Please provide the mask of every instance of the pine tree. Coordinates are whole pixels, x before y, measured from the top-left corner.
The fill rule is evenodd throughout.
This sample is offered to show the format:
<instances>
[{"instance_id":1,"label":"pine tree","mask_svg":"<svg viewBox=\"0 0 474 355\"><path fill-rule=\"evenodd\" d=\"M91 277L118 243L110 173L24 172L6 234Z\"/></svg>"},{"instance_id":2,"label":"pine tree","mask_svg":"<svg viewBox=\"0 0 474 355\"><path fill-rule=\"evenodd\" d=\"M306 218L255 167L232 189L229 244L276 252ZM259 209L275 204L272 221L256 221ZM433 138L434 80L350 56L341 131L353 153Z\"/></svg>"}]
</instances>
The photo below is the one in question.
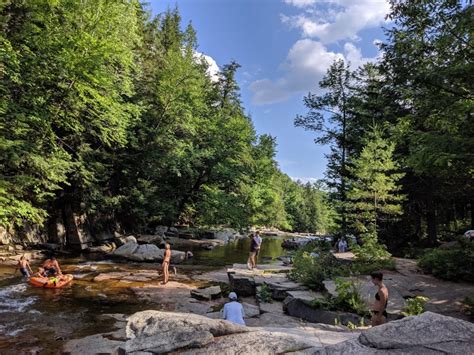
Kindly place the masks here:
<instances>
[{"instance_id":1,"label":"pine tree","mask_svg":"<svg viewBox=\"0 0 474 355\"><path fill-rule=\"evenodd\" d=\"M353 165L350 169L353 176L348 194L347 208L350 213L352 226L362 238L363 243L362 247L356 249L356 253L360 259L377 259L388 255L384 247L378 245L378 233L382 223L394 218L402 213L402 206L403 196L399 194L399 182L403 175L399 170L398 164L394 161L393 156L395 144L382 137L382 132L375 126L367 135L364 140L365 145L358 158L353 160Z\"/></svg>"},{"instance_id":2,"label":"pine tree","mask_svg":"<svg viewBox=\"0 0 474 355\"><path fill-rule=\"evenodd\" d=\"M328 160L328 164L326 173L329 187L336 190L335 199L340 202L339 207L339 215L341 219L341 223L342 233L345 234L347 229L347 218L345 208L345 204L347 193L348 161L348 157L350 152L350 147L348 138L349 134L351 117L349 107L349 101L351 94L351 90L352 74L348 65L342 60L337 60L331 65L326 74L319 84L320 88L324 90L324 94L320 96L310 93L304 98L304 104L310 111L304 116L297 116L295 120L295 126L316 132L320 135L315 139L316 144L330 145L331 153L327 156Z\"/></svg>"}]
</instances>

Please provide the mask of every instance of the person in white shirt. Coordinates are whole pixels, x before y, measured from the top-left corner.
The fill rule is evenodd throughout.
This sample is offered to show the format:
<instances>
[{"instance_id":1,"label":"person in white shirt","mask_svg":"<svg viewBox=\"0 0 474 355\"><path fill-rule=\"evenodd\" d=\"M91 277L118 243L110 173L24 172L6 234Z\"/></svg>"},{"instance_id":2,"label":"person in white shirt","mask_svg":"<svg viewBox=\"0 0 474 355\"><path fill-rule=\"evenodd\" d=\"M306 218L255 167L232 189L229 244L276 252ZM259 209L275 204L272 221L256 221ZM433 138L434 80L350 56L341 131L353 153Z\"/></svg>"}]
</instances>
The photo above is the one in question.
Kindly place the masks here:
<instances>
[{"instance_id":1,"label":"person in white shirt","mask_svg":"<svg viewBox=\"0 0 474 355\"><path fill-rule=\"evenodd\" d=\"M243 307L237 300L237 295L235 292L231 292L228 297L232 301L224 304L223 315L223 319L236 324L245 325L244 316L245 315Z\"/></svg>"}]
</instances>

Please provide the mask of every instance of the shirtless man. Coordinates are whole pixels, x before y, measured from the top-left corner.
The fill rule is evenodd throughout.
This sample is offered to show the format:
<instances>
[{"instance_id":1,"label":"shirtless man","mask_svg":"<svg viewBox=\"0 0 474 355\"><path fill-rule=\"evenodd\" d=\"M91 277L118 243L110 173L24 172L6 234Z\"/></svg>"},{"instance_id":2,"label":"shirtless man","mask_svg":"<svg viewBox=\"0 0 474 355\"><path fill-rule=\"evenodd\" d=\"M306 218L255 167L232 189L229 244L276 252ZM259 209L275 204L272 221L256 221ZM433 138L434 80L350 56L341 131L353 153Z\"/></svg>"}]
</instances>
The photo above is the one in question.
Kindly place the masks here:
<instances>
[{"instance_id":1,"label":"shirtless man","mask_svg":"<svg viewBox=\"0 0 474 355\"><path fill-rule=\"evenodd\" d=\"M23 276L28 278L29 276L33 274L33 272L30 266L29 261L24 257L26 256L21 256L17 266Z\"/></svg>"},{"instance_id":2,"label":"shirtless man","mask_svg":"<svg viewBox=\"0 0 474 355\"><path fill-rule=\"evenodd\" d=\"M62 272L58 263L55 257L53 256L52 256L44 262L43 265L45 276L50 277L56 276L58 275L62 275Z\"/></svg>"},{"instance_id":3,"label":"shirtless man","mask_svg":"<svg viewBox=\"0 0 474 355\"><path fill-rule=\"evenodd\" d=\"M164 258L162 263L163 275L163 281L160 283L164 285L168 283L169 277L169 267L171 255L170 243L166 243L165 247L165 251Z\"/></svg>"}]
</instances>

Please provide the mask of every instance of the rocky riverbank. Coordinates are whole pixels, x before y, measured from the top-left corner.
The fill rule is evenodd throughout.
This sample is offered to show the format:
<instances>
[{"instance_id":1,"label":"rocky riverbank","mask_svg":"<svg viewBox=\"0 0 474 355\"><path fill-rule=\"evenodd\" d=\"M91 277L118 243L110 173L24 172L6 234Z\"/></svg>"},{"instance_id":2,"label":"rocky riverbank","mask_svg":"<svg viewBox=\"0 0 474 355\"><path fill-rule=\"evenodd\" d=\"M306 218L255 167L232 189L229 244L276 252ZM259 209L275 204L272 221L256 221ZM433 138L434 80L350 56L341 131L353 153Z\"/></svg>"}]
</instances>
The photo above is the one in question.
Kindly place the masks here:
<instances>
[{"instance_id":1,"label":"rocky riverbank","mask_svg":"<svg viewBox=\"0 0 474 355\"><path fill-rule=\"evenodd\" d=\"M162 353L197 354L269 354L284 353L307 354L391 354L396 353L415 354L469 354L474 347L474 324L461 320L429 312L358 332L352 332L340 328L317 325L305 326L297 326L291 329L272 326L258 327L243 327L221 320L216 320L198 315L148 310L136 313L126 319L116 315L108 316L116 321L117 330L107 333L94 335L68 342L62 350L73 355L97 353L106 354L135 353L145 354Z\"/></svg>"}]
</instances>

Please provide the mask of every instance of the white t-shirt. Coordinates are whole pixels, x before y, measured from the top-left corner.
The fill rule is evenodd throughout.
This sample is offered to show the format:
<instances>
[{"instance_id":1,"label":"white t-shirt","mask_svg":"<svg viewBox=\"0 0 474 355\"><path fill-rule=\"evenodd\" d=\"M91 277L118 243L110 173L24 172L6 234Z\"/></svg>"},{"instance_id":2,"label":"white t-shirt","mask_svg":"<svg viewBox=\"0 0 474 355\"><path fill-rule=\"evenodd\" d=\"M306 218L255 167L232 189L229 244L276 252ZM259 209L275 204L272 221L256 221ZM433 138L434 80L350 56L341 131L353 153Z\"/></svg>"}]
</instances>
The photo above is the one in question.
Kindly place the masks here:
<instances>
[{"instance_id":1,"label":"white t-shirt","mask_svg":"<svg viewBox=\"0 0 474 355\"><path fill-rule=\"evenodd\" d=\"M223 318L228 321L234 323L238 324L245 325L244 318L243 320L244 315L244 311L243 307L240 303L235 301L232 301L224 305Z\"/></svg>"}]
</instances>

